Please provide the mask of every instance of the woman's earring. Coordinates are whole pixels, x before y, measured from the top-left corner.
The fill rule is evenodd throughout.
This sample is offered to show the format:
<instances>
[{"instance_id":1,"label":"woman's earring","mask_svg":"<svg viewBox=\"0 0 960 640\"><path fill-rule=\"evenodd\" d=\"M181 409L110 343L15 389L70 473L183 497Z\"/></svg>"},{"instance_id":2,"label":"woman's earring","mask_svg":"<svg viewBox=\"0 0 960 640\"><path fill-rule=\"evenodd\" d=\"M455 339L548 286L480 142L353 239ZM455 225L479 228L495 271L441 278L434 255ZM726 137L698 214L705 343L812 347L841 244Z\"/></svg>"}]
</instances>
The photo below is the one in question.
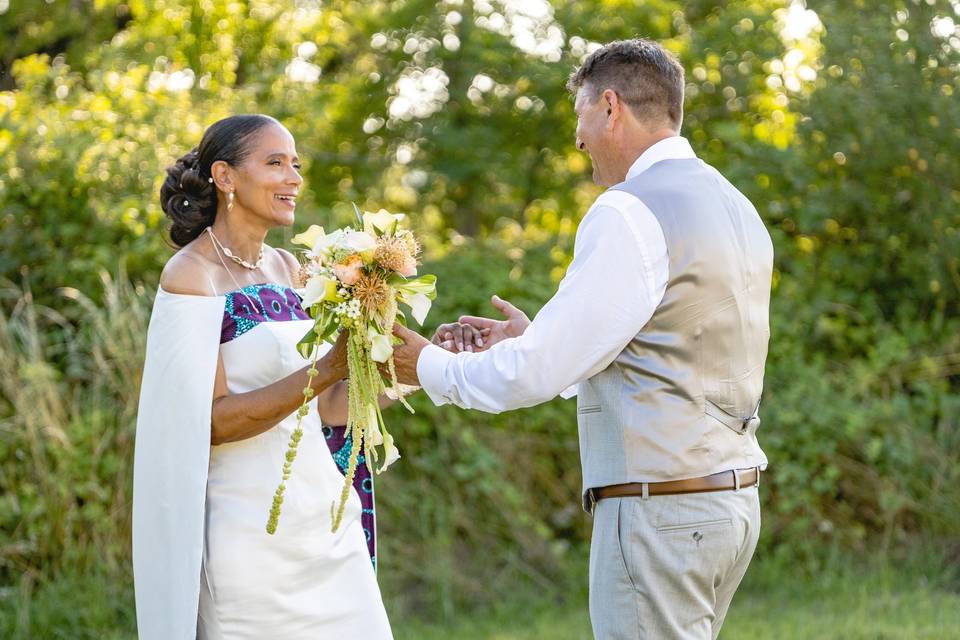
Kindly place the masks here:
<instances>
[{"instance_id":1,"label":"woman's earring","mask_svg":"<svg viewBox=\"0 0 960 640\"><path fill-rule=\"evenodd\" d=\"M234 192L232 192L234 191L228 192L228 197L227 210L228 212L232 211L232 209L234 205Z\"/></svg>"}]
</instances>

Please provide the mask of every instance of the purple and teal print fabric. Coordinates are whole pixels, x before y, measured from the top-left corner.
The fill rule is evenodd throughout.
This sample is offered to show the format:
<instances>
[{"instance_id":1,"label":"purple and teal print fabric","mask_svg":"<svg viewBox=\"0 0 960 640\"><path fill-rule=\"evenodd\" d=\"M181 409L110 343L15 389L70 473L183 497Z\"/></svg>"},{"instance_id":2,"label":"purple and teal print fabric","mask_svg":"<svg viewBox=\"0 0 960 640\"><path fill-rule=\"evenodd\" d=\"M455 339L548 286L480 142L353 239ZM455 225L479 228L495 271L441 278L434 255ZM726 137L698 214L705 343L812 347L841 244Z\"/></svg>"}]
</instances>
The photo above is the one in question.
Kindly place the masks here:
<instances>
[{"instance_id":1,"label":"purple and teal print fabric","mask_svg":"<svg viewBox=\"0 0 960 640\"><path fill-rule=\"evenodd\" d=\"M229 342L264 322L275 322L310 319L302 307L299 296L292 288L272 283L264 283L245 287L225 294L226 300L223 317L220 344Z\"/></svg>"}]
</instances>

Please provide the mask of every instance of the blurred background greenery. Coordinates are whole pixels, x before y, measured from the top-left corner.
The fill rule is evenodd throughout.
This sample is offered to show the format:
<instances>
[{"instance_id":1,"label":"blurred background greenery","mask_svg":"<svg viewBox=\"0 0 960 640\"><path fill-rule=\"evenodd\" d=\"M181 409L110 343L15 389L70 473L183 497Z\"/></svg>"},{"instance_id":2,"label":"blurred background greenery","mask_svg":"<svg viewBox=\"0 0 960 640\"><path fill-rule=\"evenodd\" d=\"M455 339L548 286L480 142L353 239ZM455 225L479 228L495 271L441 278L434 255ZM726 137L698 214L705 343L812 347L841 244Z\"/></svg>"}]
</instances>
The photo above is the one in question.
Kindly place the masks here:
<instances>
[{"instance_id":1,"label":"blurred background greenery","mask_svg":"<svg viewBox=\"0 0 960 640\"><path fill-rule=\"evenodd\" d=\"M678 55L687 71L685 137L757 205L776 246L771 342L760 439L772 463L761 488L765 519L761 545L723 637L960 638L960 102L960 4L956 0L690 1L403 0L358 2L306 0L0 0L0 636L16 638L129 638L135 634L129 545L132 454L137 394L149 310L160 269L171 253L157 194L166 166L197 143L205 126L232 112L264 112L283 120L297 140L307 179L295 229L271 234L280 246L305 225L349 222L350 204L409 212L428 250L425 271L438 274L440 291L428 328L466 312L490 314L488 295L498 293L533 314L554 290L570 257L576 224L596 195L588 158L573 148L574 117L564 78L597 43L640 35L660 40ZM579 473L574 404L561 402L495 416L435 407L419 396L414 417L397 410L388 415L405 457L379 480L380 579L398 638L589 638L585 594L590 519L578 509Z\"/></svg>"}]
</instances>

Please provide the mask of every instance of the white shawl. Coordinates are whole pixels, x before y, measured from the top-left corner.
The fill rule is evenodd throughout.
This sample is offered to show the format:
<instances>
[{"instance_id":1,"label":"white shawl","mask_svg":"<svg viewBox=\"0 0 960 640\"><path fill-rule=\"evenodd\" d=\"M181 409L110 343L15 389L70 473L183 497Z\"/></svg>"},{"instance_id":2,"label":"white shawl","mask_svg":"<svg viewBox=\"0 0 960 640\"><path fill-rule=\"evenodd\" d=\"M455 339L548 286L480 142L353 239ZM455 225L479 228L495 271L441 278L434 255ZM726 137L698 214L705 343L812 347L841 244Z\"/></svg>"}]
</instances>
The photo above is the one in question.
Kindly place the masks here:
<instances>
[{"instance_id":1,"label":"white shawl","mask_svg":"<svg viewBox=\"0 0 960 640\"><path fill-rule=\"evenodd\" d=\"M201 565L203 555L206 488L210 449L211 408L225 298L172 294L158 289L149 325L136 431L133 498L133 562L138 630L141 640L183 640L196 638Z\"/></svg>"}]
</instances>

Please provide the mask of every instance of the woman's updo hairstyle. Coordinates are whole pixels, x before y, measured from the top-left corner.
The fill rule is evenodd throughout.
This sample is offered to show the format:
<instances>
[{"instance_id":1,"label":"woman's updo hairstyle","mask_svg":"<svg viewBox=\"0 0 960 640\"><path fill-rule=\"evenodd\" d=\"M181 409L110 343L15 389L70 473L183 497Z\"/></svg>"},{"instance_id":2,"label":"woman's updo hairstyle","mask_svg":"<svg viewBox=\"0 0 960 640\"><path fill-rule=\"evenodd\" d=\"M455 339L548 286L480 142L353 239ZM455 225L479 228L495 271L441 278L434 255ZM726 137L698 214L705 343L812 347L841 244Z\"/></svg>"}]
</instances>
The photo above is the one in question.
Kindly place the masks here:
<instances>
[{"instance_id":1,"label":"woman's updo hairstyle","mask_svg":"<svg viewBox=\"0 0 960 640\"><path fill-rule=\"evenodd\" d=\"M160 200L163 211L172 221L169 237L176 246L183 247L201 234L205 228L213 224L217 210L217 189L211 178L211 165L217 161L223 161L233 166L240 165L249 153L254 135L262 128L277 121L265 115L236 115L219 120L206 129L199 145L167 168L167 177L160 190Z\"/></svg>"}]
</instances>

